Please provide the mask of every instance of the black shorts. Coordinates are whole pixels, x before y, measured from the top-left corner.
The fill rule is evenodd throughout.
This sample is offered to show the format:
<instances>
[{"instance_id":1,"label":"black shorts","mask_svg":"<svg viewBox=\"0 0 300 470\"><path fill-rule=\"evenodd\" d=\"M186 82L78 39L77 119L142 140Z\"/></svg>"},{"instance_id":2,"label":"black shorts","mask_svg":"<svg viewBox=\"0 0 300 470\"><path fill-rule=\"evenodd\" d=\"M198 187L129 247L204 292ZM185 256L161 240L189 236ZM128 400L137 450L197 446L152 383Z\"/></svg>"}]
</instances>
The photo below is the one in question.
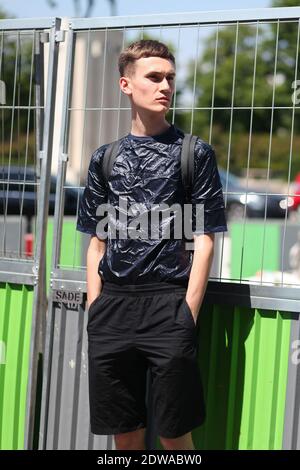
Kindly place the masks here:
<instances>
[{"instance_id":1,"label":"black shorts","mask_svg":"<svg viewBox=\"0 0 300 470\"><path fill-rule=\"evenodd\" d=\"M146 386L148 367L150 371L154 417L158 434L160 437L173 438L181 436L202 424L205 417L205 410L201 377L197 361L197 326L185 298L187 288L166 283L143 285L120 286L105 282L100 295L94 300L89 308L87 330L88 334L89 388L91 433L107 435L130 432L147 426Z\"/></svg>"}]
</instances>

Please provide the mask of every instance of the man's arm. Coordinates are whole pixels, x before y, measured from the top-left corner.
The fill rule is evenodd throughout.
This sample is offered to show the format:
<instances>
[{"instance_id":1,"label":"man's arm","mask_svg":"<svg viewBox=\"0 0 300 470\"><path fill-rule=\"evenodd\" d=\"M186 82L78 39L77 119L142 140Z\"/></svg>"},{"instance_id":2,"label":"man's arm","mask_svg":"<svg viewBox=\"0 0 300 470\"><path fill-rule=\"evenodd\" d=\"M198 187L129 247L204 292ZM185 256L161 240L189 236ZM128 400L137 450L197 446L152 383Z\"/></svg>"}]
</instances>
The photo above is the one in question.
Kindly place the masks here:
<instances>
[{"instance_id":1,"label":"man's arm","mask_svg":"<svg viewBox=\"0 0 300 470\"><path fill-rule=\"evenodd\" d=\"M89 308L90 304L98 297L101 292L102 288L102 284L101 279L98 273L98 267L101 260L105 252L106 246L106 240L101 240L96 236L92 236L89 245L87 252L87 307Z\"/></svg>"},{"instance_id":2,"label":"man's arm","mask_svg":"<svg viewBox=\"0 0 300 470\"><path fill-rule=\"evenodd\" d=\"M194 249L193 260L189 280L186 296L186 301L190 308L196 322L206 289L214 253L214 233L207 233L209 234L198 235L194 235Z\"/></svg>"}]
</instances>

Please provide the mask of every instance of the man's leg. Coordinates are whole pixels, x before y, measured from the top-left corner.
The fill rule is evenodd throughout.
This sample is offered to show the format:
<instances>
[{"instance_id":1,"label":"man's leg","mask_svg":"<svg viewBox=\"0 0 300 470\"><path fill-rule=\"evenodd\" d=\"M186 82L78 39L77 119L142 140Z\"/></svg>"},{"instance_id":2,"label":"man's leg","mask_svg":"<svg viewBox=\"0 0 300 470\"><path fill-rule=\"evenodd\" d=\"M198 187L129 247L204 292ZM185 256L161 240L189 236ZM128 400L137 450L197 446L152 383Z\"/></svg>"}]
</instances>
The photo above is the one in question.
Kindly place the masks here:
<instances>
[{"instance_id":1,"label":"man's leg","mask_svg":"<svg viewBox=\"0 0 300 470\"><path fill-rule=\"evenodd\" d=\"M145 434L146 428L142 428L140 429L126 433L117 434L114 436L115 440L116 450L145 450Z\"/></svg>"},{"instance_id":2,"label":"man's leg","mask_svg":"<svg viewBox=\"0 0 300 470\"><path fill-rule=\"evenodd\" d=\"M166 450L195 450L194 444L192 438L192 433L190 432L184 435L177 438L166 438L160 437L160 441L165 451Z\"/></svg>"},{"instance_id":3,"label":"man's leg","mask_svg":"<svg viewBox=\"0 0 300 470\"><path fill-rule=\"evenodd\" d=\"M185 288L183 292L165 293L155 297L156 301L150 312L154 326L149 327L138 346L147 358L150 364L152 383L153 406L157 431L164 449L172 449L195 450L191 434L192 430L202 424L205 418L205 409L202 382L197 360L197 329L191 313L185 301Z\"/></svg>"},{"instance_id":4,"label":"man's leg","mask_svg":"<svg viewBox=\"0 0 300 470\"><path fill-rule=\"evenodd\" d=\"M120 287L113 285L108 286L106 282L99 300L90 311L88 326L89 352L89 392L91 431L93 434L119 436L116 440L117 448L132 448L132 444L144 450L143 433L142 429L146 428L147 410L145 401L147 377L147 361L135 348L133 342L133 314L136 310L135 297L126 295ZM132 429L135 432L127 432Z\"/></svg>"}]
</instances>

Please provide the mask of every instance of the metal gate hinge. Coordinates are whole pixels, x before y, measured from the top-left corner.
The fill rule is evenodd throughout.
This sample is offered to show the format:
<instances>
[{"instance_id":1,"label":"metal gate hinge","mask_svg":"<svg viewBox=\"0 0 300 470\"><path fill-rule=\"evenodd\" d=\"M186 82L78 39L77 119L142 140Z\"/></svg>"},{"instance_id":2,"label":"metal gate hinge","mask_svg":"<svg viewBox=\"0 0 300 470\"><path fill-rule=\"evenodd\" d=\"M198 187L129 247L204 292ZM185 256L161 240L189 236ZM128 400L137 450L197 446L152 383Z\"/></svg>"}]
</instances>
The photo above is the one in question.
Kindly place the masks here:
<instances>
[{"instance_id":1,"label":"metal gate hinge","mask_svg":"<svg viewBox=\"0 0 300 470\"><path fill-rule=\"evenodd\" d=\"M47 32L41 32L40 35L40 42L43 43L48 43L49 41L49 33Z\"/></svg>"},{"instance_id":2,"label":"metal gate hinge","mask_svg":"<svg viewBox=\"0 0 300 470\"><path fill-rule=\"evenodd\" d=\"M40 151L39 154L39 158L42 159L45 157L45 151Z\"/></svg>"},{"instance_id":3,"label":"metal gate hinge","mask_svg":"<svg viewBox=\"0 0 300 470\"><path fill-rule=\"evenodd\" d=\"M38 273L39 267L40 266L36 265L32 267L32 271L36 279L37 277L38 279Z\"/></svg>"},{"instance_id":4,"label":"metal gate hinge","mask_svg":"<svg viewBox=\"0 0 300 470\"><path fill-rule=\"evenodd\" d=\"M64 42L65 38L65 30L60 30L55 33L55 41L58 42Z\"/></svg>"},{"instance_id":5,"label":"metal gate hinge","mask_svg":"<svg viewBox=\"0 0 300 470\"><path fill-rule=\"evenodd\" d=\"M60 156L60 161L67 162L68 160L68 154L64 153L61 153Z\"/></svg>"}]
</instances>

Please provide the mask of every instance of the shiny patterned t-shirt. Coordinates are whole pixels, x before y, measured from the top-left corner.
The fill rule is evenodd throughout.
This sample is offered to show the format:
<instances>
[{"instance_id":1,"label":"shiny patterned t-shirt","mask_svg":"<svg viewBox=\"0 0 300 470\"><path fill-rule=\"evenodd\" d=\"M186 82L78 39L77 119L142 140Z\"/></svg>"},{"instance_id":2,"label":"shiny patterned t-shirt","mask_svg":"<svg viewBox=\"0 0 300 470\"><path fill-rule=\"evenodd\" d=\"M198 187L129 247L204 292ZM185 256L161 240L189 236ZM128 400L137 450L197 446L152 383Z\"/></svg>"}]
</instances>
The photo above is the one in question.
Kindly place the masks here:
<instances>
[{"instance_id":1,"label":"shiny patterned t-shirt","mask_svg":"<svg viewBox=\"0 0 300 470\"><path fill-rule=\"evenodd\" d=\"M194 166L194 181L191 197L190 213L186 209L185 191L182 181L180 161L184 133L172 124L164 133L153 136L135 136L130 133L121 139L117 157L107 183L103 176L102 165L106 145L101 146L92 155L89 166L86 186L81 199L77 222L77 230L106 239L106 251L99 264L98 272L103 281L109 281L120 285L143 284L163 281L187 286L193 258L192 241L192 234L223 232L227 231L223 194L214 151L210 145L198 138L195 145ZM186 236L183 220L191 220L190 230ZM112 208L107 213L99 207ZM181 226L182 232L177 230Z\"/></svg>"}]
</instances>

